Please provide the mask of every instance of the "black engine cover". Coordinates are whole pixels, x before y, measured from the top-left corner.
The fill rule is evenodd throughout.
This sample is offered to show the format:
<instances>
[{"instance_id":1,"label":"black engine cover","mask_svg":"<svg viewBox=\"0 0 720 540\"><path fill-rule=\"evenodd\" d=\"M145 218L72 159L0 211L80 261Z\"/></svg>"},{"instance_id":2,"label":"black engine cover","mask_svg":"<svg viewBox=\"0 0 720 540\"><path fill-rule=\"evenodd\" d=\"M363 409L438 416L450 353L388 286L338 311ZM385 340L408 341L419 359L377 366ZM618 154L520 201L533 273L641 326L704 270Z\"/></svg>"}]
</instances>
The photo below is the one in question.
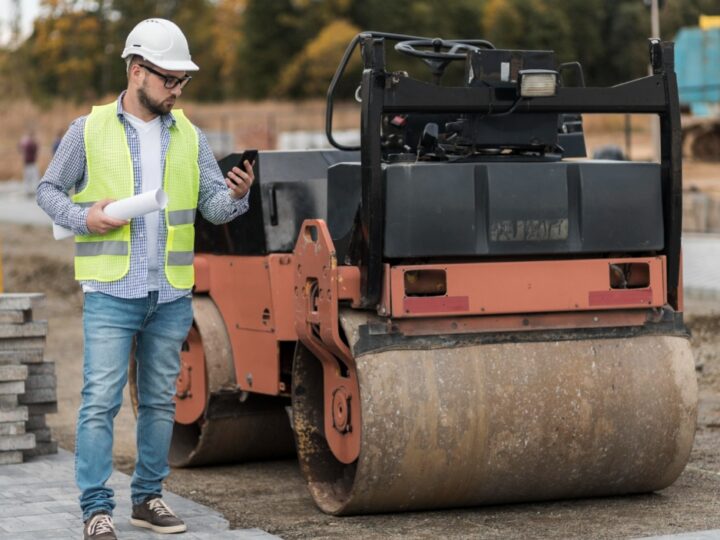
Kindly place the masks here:
<instances>
[{"instance_id":1,"label":"black engine cover","mask_svg":"<svg viewBox=\"0 0 720 540\"><path fill-rule=\"evenodd\" d=\"M386 199L384 257L393 258L537 255L649 252L662 249L664 242L660 164L599 161L581 162L483 163L446 164L432 163L392 164L384 168ZM356 207L359 202L359 164L339 164L331 168L328 198L329 205L342 198L357 197L357 204L351 205L344 199L343 207ZM351 216L335 216L328 211L328 223L334 238L345 238L352 223ZM333 182L333 177L345 180Z\"/></svg>"}]
</instances>

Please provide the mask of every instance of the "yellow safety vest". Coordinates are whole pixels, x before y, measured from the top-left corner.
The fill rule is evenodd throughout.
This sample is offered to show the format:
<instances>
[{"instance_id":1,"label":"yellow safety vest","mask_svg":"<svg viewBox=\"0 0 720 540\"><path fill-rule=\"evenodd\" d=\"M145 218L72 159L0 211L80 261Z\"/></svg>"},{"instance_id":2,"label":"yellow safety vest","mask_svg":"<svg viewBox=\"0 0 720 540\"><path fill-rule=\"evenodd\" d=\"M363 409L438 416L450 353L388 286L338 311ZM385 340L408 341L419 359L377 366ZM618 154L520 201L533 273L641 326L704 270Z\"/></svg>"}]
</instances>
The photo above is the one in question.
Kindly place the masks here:
<instances>
[{"instance_id":1,"label":"yellow safety vest","mask_svg":"<svg viewBox=\"0 0 720 540\"><path fill-rule=\"evenodd\" d=\"M181 110L172 111L176 121L170 129L170 141L166 156L163 188L168 196L168 204L165 210L165 221L168 233L165 251L165 272L169 283L177 289L190 289L194 283L193 253L194 249L194 225L199 189L198 140L197 131ZM134 179L133 166L124 126L117 115L117 101L106 105L94 107L85 122L84 135L88 174L88 181L84 189L72 197L74 203L89 207L99 200L110 198L118 200L134 195ZM108 282L119 280L128 273L130 265L130 224L102 235L94 234L76 236L75 279Z\"/></svg>"}]
</instances>

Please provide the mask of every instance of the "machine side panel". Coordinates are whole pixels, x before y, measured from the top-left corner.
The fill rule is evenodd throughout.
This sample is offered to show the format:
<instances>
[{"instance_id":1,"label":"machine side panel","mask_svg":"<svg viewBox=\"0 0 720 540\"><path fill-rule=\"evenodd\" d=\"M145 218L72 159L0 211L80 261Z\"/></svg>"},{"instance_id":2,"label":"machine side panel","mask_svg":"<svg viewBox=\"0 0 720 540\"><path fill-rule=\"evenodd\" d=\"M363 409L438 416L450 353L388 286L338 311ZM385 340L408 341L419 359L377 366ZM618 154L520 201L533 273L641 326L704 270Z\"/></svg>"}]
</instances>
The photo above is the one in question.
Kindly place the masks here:
<instances>
[{"instance_id":1,"label":"machine side panel","mask_svg":"<svg viewBox=\"0 0 720 540\"><path fill-rule=\"evenodd\" d=\"M453 164L429 163L389 165L385 170L387 204L384 255L389 258L486 256L510 256L618 253L638 253L664 249L664 236L660 168L658 163L582 162L495 163Z\"/></svg>"},{"instance_id":2,"label":"machine side panel","mask_svg":"<svg viewBox=\"0 0 720 540\"><path fill-rule=\"evenodd\" d=\"M271 297L271 309L274 326L273 332L277 341L297 341L297 335L295 328L294 309L292 301L294 294L294 279L295 267L292 254L280 254L267 256L270 281Z\"/></svg>"},{"instance_id":3,"label":"machine side panel","mask_svg":"<svg viewBox=\"0 0 720 540\"><path fill-rule=\"evenodd\" d=\"M338 260L343 265L350 246L353 226L361 204L361 170L358 163L338 163L328 168L328 195L327 224L335 247Z\"/></svg>"},{"instance_id":4,"label":"machine side panel","mask_svg":"<svg viewBox=\"0 0 720 540\"><path fill-rule=\"evenodd\" d=\"M391 166L386 169L387 208L386 212L385 255L391 257L474 253L475 249L475 223L476 211L475 188L473 180L474 164L461 164L450 167L439 164L416 165L411 163Z\"/></svg>"},{"instance_id":5,"label":"machine side panel","mask_svg":"<svg viewBox=\"0 0 720 540\"><path fill-rule=\"evenodd\" d=\"M615 162L611 163L612 169L607 168L608 163L594 162L581 165L580 187L581 233L583 244L594 250L615 251L657 250L663 247L662 189L659 180L659 165L654 163L633 163L626 166L615 167Z\"/></svg>"},{"instance_id":6,"label":"machine side panel","mask_svg":"<svg viewBox=\"0 0 720 540\"><path fill-rule=\"evenodd\" d=\"M262 257L206 256L210 267L210 295L221 313L230 339L237 383L240 389L266 394L275 395L279 393L280 372L279 353L274 319L268 258Z\"/></svg>"},{"instance_id":7,"label":"machine side panel","mask_svg":"<svg viewBox=\"0 0 720 540\"><path fill-rule=\"evenodd\" d=\"M274 322L271 310L272 306L268 265L266 257L211 257L213 267L210 274L210 295L222 312L229 331L240 328L267 332L272 332L274 328Z\"/></svg>"},{"instance_id":8,"label":"machine side panel","mask_svg":"<svg viewBox=\"0 0 720 540\"><path fill-rule=\"evenodd\" d=\"M235 370L239 388L245 391L270 395L278 395L283 390L280 386L280 364L278 343L274 334L244 329L241 329L231 333Z\"/></svg>"},{"instance_id":9,"label":"machine side panel","mask_svg":"<svg viewBox=\"0 0 720 540\"><path fill-rule=\"evenodd\" d=\"M409 317L527 313L538 313L649 307L661 307L667 303L665 272L665 257L646 258L566 260L479 263L461 263L446 265L428 265L396 266L390 268L392 317ZM628 287L627 283L613 285L613 273L619 271L622 265L632 265L635 273L642 275L637 287ZM423 280L428 284L435 283L437 292L433 294L431 287L419 287Z\"/></svg>"}]
</instances>

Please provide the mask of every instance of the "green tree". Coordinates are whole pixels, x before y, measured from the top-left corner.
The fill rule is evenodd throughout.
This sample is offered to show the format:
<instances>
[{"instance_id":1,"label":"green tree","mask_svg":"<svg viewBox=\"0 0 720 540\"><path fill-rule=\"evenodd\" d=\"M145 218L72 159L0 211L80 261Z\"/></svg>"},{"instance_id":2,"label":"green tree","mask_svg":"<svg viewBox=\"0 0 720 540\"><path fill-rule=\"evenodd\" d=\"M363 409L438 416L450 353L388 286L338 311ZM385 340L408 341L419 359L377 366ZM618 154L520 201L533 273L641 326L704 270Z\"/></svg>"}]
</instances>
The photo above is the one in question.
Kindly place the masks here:
<instances>
[{"instance_id":1,"label":"green tree","mask_svg":"<svg viewBox=\"0 0 720 540\"><path fill-rule=\"evenodd\" d=\"M50 97L60 97L70 99L81 100L96 96L97 77L96 72L102 60L104 46L97 18L93 14L80 10L66 9L58 5L51 16L35 20L33 35L24 43L19 52L25 59L26 68L23 72L25 83L30 95L36 99L46 99Z\"/></svg>"},{"instance_id":2,"label":"green tree","mask_svg":"<svg viewBox=\"0 0 720 540\"><path fill-rule=\"evenodd\" d=\"M348 44L360 30L346 20L339 19L330 23L296 55L279 77L278 85L274 92L278 95L293 97L311 97L323 95L327 91L328 85ZM350 73L359 71L360 61L359 55L355 54L346 71Z\"/></svg>"},{"instance_id":3,"label":"green tree","mask_svg":"<svg viewBox=\"0 0 720 540\"><path fill-rule=\"evenodd\" d=\"M650 28L649 12L642 2L632 2L620 0L607 0L608 9L604 39L606 50L604 57L600 61L605 67L605 71L597 71L598 65L594 66L597 80L588 81L593 85L610 85L637 78L647 75L649 62L648 47L648 39L651 33Z\"/></svg>"},{"instance_id":4,"label":"green tree","mask_svg":"<svg viewBox=\"0 0 720 540\"><path fill-rule=\"evenodd\" d=\"M250 98L262 98L274 93L279 75L290 59L302 49L306 41L312 37L316 29L307 27L302 20L302 6L290 0L248 0L242 27L244 38L239 51L240 61L243 67L241 75L245 80L243 84Z\"/></svg>"},{"instance_id":5,"label":"green tree","mask_svg":"<svg viewBox=\"0 0 720 540\"><path fill-rule=\"evenodd\" d=\"M553 49L561 61L577 60L582 63L588 85L606 85L645 75L647 67L647 39L650 33L649 10L641 0L455 0L446 3L433 0L114 0L41 0L41 15L35 22L32 35L17 49L0 51L0 89L4 96L26 94L38 100L57 98L82 100L115 94L126 85L125 65L120 58L126 37L137 22L149 17L163 17L177 22L188 38L194 60L201 68L185 91L186 98L211 101L239 97L262 98L273 96L298 98L323 95L344 48L358 30L372 30L430 37L488 39L500 48ZM697 25L699 14L720 14L718 0L668 0L661 12L662 38L672 39L680 27ZM391 41L386 48L389 70L409 70L415 77L429 79L431 74L417 60L394 52ZM463 71L460 61L448 69L444 84L456 83ZM348 88L354 84L352 72L359 68L355 57L348 73Z\"/></svg>"},{"instance_id":6,"label":"green tree","mask_svg":"<svg viewBox=\"0 0 720 540\"><path fill-rule=\"evenodd\" d=\"M573 42L569 15L565 8L558 8L557 3L550 0L490 0L486 6L483 15L483 25L486 37L492 41L498 48L537 49L555 50L561 62L574 59Z\"/></svg>"},{"instance_id":7,"label":"green tree","mask_svg":"<svg viewBox=\"0 0 720 540\"><path fill-rule=\"evenodd\" d=\"M214 13L214 23L211 28L213 45L212 54L218 65L218 78L216 85L223 99L228 99L242 96L247 94L245 74L239 53L243 46L244 40L244 34L242 30L247 0L219 0Z\"/></svg>"}]
</instances>

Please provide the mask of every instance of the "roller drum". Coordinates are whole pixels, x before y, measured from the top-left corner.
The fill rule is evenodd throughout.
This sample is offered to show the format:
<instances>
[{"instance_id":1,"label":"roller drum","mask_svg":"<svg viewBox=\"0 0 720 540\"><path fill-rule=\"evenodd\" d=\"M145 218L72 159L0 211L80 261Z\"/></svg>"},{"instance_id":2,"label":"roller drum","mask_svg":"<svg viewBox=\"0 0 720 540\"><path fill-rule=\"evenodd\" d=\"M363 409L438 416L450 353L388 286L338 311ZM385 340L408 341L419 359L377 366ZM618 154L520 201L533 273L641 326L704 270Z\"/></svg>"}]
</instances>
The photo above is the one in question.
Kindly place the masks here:
<instances>
[{"instance_id":1,"label":"roller drum","mask_svg":"<svg viewBox=\"0 0 720 540\"><path fill-rule=\"evenodd\" d=\"M292 456L295 452L292 435L287 414L280 399L263 396L249 396L245 403L236 403L228 415L209 416L202 421L187 425L175 423L174 427L169 455L169 463L174 467L213 465L275 459Z\"/></svg>"},{"instance_id":2,"label":"roller drum","mask_svg":"<svg viewBox=\"0 0 720 540\"><path fill-rule=\"evenodd\" d=\"M643 336L623 339L586 339L573 341L489 344L422 350L396 350L360 355L356 360L360 386L362 443L358 461L345 467L334 459L322 436L322 373L317 360L301 348L296 356L293 403L295 428L301 467L317 504L323 511L337 515L440 508L648 492L665 488L674 482L685 467L693 443L697 404L697 385L689 341L683 337Z\"/></svg>"}]
</instances>

